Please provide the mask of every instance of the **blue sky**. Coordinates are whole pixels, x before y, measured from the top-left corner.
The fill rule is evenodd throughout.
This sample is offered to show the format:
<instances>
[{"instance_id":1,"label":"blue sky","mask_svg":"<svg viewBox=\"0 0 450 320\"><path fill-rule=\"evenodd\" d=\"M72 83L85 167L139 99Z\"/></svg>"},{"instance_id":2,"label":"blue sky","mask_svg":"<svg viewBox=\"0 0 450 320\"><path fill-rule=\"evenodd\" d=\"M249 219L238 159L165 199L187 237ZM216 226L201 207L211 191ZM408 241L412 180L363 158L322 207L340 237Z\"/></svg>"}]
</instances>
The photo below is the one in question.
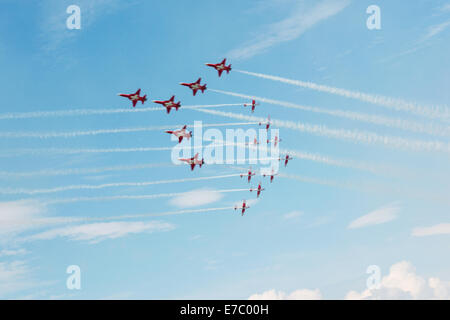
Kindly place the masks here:
<instances>
[{"instance_id":1,"label":"blue sky","mask_svg":"<svg viewBox=\"0 0 450 320\"><path fill-rule=\"evenodd\" d=\"M446 1L358 1L344 0L294 1L288 0L179 2L175 1L0 1L0 91L2 98L0 120L0 298L75 299L129 298L133 299L319 298L331 299L383 297L396 298L449 298L450 285L449 232L449 139L450 71L450 3ZM230 207L242 200L256 197L246 190L220 194L215 191L246 188L250 185L238 177L139 186L133 185L39 193L22 192L71 186L134 183L236 174L249 166L209 165L191 172L187 166L172 166L170 150L157 151L59 154L53 150L156 148L176 145L162 130L51 138L13 137L25 133L55 133L190 124L199 119L205 124L246 122L235 115L252 116L248 108L235 106L206 109L209 113L186 109L167 115L164 111L115 113L91 115L20 118L17 114L46 111L131 109L130 102L116 95L141 88L150 100L136 109L155 107L151 100L167 99L173 94L185 105L238 104L249 100L208 90L195 96L178 82L193 82L200 76L209 88L333 111L342 111L406 121L402 128L261 102L253 116L264 118L270 113L283 140L279 147L290 151L294 158L272 183L258 176L252 186L261 180L266 190L242 218L235 210L207 211L202 209ZM239 70L314 83L356 92L399 99L392 107L237 72ZM156 199L126 199L49 203L57 199L148 195L190 192ZM381 267L382 287L375 293L366 289L366 268L372 264ZM81 290L66 289L66 267L77 264L81 270ZM66 29L67 7L73 3L81 8L81 30ZM381 30L368 30L366 7L375 4L381 8ZM206 62L220 62L226 56L234 70L218 79L216 71L204 66ZM321 126L322 130L292 130L285 122ZM323 128L352 131L351 138L325 133ZM368 132L400 143L378 143L366 138ZM394 109L406 101L425 114ZM432 128L435 134L420 132L414 125ZM437 116L429 116L432 106L442 106ZM124 219L119 216L149 214L149 216ZM108 218L91 222L83 218ZM151 216L169 212L180 214ZM429 143L425 148L416 141ZM217 112L233 113L226 117ZM226 126L216 128L225 133Z\"/></svg>"}]
</instances>

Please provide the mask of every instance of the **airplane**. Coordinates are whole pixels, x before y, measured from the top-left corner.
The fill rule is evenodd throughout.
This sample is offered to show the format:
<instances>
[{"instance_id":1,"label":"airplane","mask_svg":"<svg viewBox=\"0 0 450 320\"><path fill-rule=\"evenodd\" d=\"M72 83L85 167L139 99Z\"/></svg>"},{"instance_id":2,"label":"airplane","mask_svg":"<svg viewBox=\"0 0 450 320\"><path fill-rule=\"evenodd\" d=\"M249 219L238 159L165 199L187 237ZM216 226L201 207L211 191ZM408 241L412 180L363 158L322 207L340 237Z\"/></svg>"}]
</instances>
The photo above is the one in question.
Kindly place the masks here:
<instances>
[{"instance_id":1,"label":"airplane","mask_svg":"<svg viewBox=\"0 0 450 320\"><path fill-rule=\"evenodd\" d=\"M275 136L274 140L273 138L274 146L275 147L277 147L278 143L282 141L278 136ZM273 141L268 139L267 140L267 144L271 143Z\"/></svg>"},{"instance_id":2,"label":"airplane","mask_svg":"<svg viewBox=\"0 0 450 320\"><path fill-rule=\"evenodd\" d=\"M271 184L274 178L274 176L278 175L278 173L274 173L274 171L272 168L271 174L263 174L263 177L270 176L270 182Z\"/></svg>"},{"instance_id":3,"label":"airplane","mask_svg":"<svg viewBox=\"0 0 450 320\"><path fill-rule=\"evenodd\" d=\"M262 188L261 183L261 181L256 189L251 188L250 191L250 192L255 191L257 191L257 198L259 198L259 197L261 193L261 192L265 190L266 189Z\"/></svg>"},{"instance_id":4,"label":"airplane","mask_svg":"<svg viewBox=\"0 0 450 320\"><path fill-rule=\"evenodd\" d=\"M204 64L207 66L212 67L218 71L218 72L219 78L224 70L228 73L227 74L231 71L231 64L227 66L225 65L226 63L226 58L221 62L216 64L208 63Z\"/></svg>"},{"instance_id":5,"label":"airplane","mask_svg":"<svg viewBox=\"0 0 450 320\"><path fill-rule=\"evenodd\" d=\"M176 112L181 106L180 101L179 101L175 103L174 100L175 96L174 95L168 100L161 101L157 100L153 100L153 102L159 104L163 105L167 109L167 113L169 114L171 109L174 108L175 108Z\"/></svg>"},{"instance_id":6,"label":"airplane","mask_svg":"<svg viewBox=\"0 0 450 320\"><path fill-rule=\"evenodd\" d=\"M127 98L132 101L133 107L135 107L138 101L141 101L143 105L146 100L147 102L147 95L145 95L141 97L140 95L141 89L139 89L133 94L125 94L119 93L118 96L126 97Z\"/></svg>"},{"instance_id":7,"label":"airplane","mask_svg":"<svg viewBox=\"0 0 450 320\"><path fill-rule=\"evenodd\" d=\"M240 176L241 178L245 176L249 177L248 178L248 182L252 181L251 180L251 177L255 175L257 174L253 172L252 173L251 167L248 171L248 173L242 174L240 174Z\"/></svg>"},{"instance_id":8,"label":"airplane","mask_svg":"<svg viewBox=\"0 0 450 320\"><path fill-rule=\"evenodd\" d=\"M269 115L266 123L264 123L265 124L266 128L267 132L271 124L270 119L270 115ZM259 125L262 125L263 123L261 122L260 121Z\"/></svg>"},{"instance_id":9,"label":"airplane","mask_svg":"<svg viewBox=\"0 0 450 320\"><path fill-rule=\"evenodd\" d=\"M288 161L294 159L288 155L287 155L283 158L279 158L279 161L284 160L284 166L286 167L288 163Z\"/></svg>"},{"instance_id":10,"label":"airplane","mask_svg":"<svg viewBox=\"0 0 450 320\"><path fill-rule=\"evenodd\" d=\"M194 170L195 166L195 165L199 165L200 169L204 163L204 159L199 160L198 157L199 154L197 152L194 157L190 158L180 158L179 160L187 163L191 166L191 170Z\"/></svg>"},{"instance_id":11,"label":"airplane","mask_svg":"<svg viewBox=\"0 0 450 320\"><path fill-rule=\"evenodd\" d=\"M251 112L253 113L255 109L255 105L256 106L260 104L258 103L254 100L253 99L251 104L244 104L244 107L249 106L253 107L251 108Z\"/></svg>"},{"instance_id":12,"label":"airplane","mask_svg":"<svg viewBox=\"0 0 450 320\"><path fill-rule=\"evenodd\" d=\"M241 209L242 209L241 214L241 216L243 216L245 212L246 208L247 209L251 207L246 204L246 200L243 200L243 202L242 206L237 206L237 204L234 208L234 210Z\"/></svg>"},{"instance_id":13,"label":"airplane","mask_svg":"<svg viewBox=\"0 0 450 320\"><path fill-rule=\"evenodd\" d=\"M183 138L187 138L189 140L192 136L192 131L187 132L186 130L187 126L188 125L184 125L181 129L172 131L164 131L167 133L175 135L177 138L178 136L179 143L181 143L183 139Z\"/></svg>"},{"instance_id":14,"label":"airplane","mask_svg":"<svg viewBox=\"0 0 450 320\"><path fill-rule=\"evenodd\" d=\"M253 141L253 143L248 142L244 143L248 146L252 144L253 145L259 145L259 142L256 137L255 137Z\"/></svg>"},{"instance_id":15,"label":"airplane","mask_svg":"<svg viewBox=\"0 0 450 320\"><path fill-rule=\"evenodd\" d=\"M201 91L203 94L204 92L207 88L206 89L206 84L202 85L200 84L201 80L201 78L199 78L196 82L190 83L180 83L180 85L186 86L190 88L193 92L193 96L195 96L198 90L202 90Z\"/></svg>"}]
</instances>

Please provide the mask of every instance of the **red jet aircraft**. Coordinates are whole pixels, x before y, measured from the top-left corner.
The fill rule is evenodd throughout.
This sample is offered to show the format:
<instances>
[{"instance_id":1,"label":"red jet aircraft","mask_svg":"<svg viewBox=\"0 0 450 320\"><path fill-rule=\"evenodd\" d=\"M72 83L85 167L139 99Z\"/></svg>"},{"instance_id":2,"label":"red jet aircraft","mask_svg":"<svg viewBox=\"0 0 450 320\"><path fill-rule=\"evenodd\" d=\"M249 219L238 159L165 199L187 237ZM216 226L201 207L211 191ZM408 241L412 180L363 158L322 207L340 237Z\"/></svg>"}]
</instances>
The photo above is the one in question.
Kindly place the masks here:
<instances>
[{"instance_id":1,"label":"red jet aircraft","mask_svg":"<svg viewBox=\"0 0 450 320\"><path fill-rule=\"evenodd\" d=\"M252 143L248 142L244 143L248 146L251 145L256 145L254 146L259 145L259 142L256 137L255 137Z\"/></svg>"},{"instance_id":2,"label":"red jet aircraft","mask_svg":"<svg viewBox=\"0 0 450 320\"><path fill-rule=\"evenodd\" d=\"M255 191L257 191L257 198L259 198L259 197L261 193L261 192L265 190L266 189L262 188L261 183L261 181L256 189L251 188L250 191L250 192Z\"/></svg>"},{"instance_id":3,"label":"red jet aircraft","mask_svg":"<svg viewBox=\"0 0 450 320\"><path fill-rule=\"evenodd\" d=\"M244 107L249 106L253 107L251 109L252 114L254 111L256 106L260 104L258 103L254 100L253 99L251 104L244 104Z\"/></svg>"},{"instance_id":4,"label":"red jet aircraft","mask_svg":"<svg viewBox=\"0 0 450 320\"><path fill-rule=\"evenodd\" d=\"M275 147L277 147L278 143L282 141L278 136L275 136L274 140L273 138L274 146ZM271 143L273 141L268 139L267 142L267 144Z\"/></svg>"},{"instance_id":5,"label":"red jet aircraft","mask_svg":"<svg viewBox=\"0 0 450 320\"><path fill-rule=\"evenodd\" d=\"M218 71L218 72L219 78L224 70L228 73L227 74L231 71L231 64L227 66L226 65L226 58L221 62L216 64L208 63L204 64L207 66L212 67Z\"/></svg>"},{"instance_id":6,"label":"red jet aircraft","mask_svg":"<svg viewBox=\"0 0 450 320\"><path fill-rule=\"evenodd\" d=\"M202 158L200 161L198 158L199 153L196 153L194 157L190 158L184 158L186 159L180 158L179 160L187 163L191 166L191 170L194 170L195 166L195 165L199 165L200 169L204 163L204 159Z\"/></svg>"},{"instance_id":7,"label":"red jet aircraft","mask_svg":"<svg viewBox=\"0 0 450 320\"><path fill-rule=\"evenodd\" d=\"M141 89L139 89L133 94L123 94L121 93L117 95L124 97L125 97L132 101L133 107L135 107L138 101L141 101L143 105L146 100L147 102L147 95L145 95L142 97L141 98L140 93Z\"/></svg>"},{"instance_id":8,"label":"red jet aircraft","mask_svg":"<svg viewBox=\"0 0 450 320\"><path fill-rule=\"evenodd\" d=\"M260 122L259 125L261 125L265 124L267 132L271 124L270 115L269 115L266 123L264 123Z\"/></svg>"},{"instance_id":9,"label":"red jet aircraft","mask_svg":"<svg viewBox=\"0 0 450 320\"><path fill-rule=\"evenodd\" d=\"M193 92L193 96L195 96L198 90L202 90L201 91L203 94L204 92L207 88L206 89L206 84L202 85L200 84L201 80L201 78L199 78L196 82L190 83L180 83L180 85L186 86L190 88Z\"/></svg>"},{"instance_id":10,"label":"red jet aircraft","mask_svg":"<svg viewBox=\"0 0 450 320\"><path fill-rule=\"evenodd\" d=\"M240 209L242 210L241 212L241 216L243 216L245 212L246 209L250 208L250 206L246 205L246 200L243 200L243 204L240 206L236 206L235 205L234 210Z\"/></svg>"},{"instance_id":11,"label":"red jet aircraft","mask_svg":"<svg viewBox=\"0 0 450 320\"><path fill-rule=\"evenodd\" d=\"M163 105L167 110L168 115L173 107L177 111L181 106L180 101L179 101L175 103L174 100L175 96L174 95L168 100L163 101L153 100L154 104L155 103Z\"/></svg>"},{"instance_id":12,"label":"red jet aircraft","mask_svg":"<svg viewBox=\"0 0 450 320\"><path fill-rule=\"evenodd\" d=\"M274 176L278 175L279 174L275 174L273 169L272 168L271 174L263 174L263 177L270 176L270 182L271 184L274 178Z\"/></svg>"},{"instance_id":13,"label":"red jet aircraft","mask_svg":"<svg viewBox=\"0 0 450 320\"><path fill-rule=\"evenodd\" d=\"M247 176L248 178L248 182L250 182L251 181L251 177L257 174L253 172L252 172L251 168L250 168L247 173L241 174L240 175L241 178Z\"/></svg>"},{"instance_id":14,"label":"red jet aircraft","mask_svg":"<svg viewBox=\"0 0 450 320\"><path fill-rule=\"evenodd\" d=\"M283 158L279 158L279 161L284 160L284 166L286 167L288 163L288 161L294 159L288 155L287 155Z\"/></svg>"},{"instance_id":15,"label":"red jet aircraft","mask_svg":"<svg viewBox=\"0 0 450 320\"><path fill-rule=\"evenodd\" d=\"M181 143L183 139L183 138L187 138L189 140L192 136L192 131L186 132L187 125L186 125L181 128L182 129L171 131L164 131L167 133L175 135L177 138L178 136L179 143Z\"/></svg>"}]
</instances>

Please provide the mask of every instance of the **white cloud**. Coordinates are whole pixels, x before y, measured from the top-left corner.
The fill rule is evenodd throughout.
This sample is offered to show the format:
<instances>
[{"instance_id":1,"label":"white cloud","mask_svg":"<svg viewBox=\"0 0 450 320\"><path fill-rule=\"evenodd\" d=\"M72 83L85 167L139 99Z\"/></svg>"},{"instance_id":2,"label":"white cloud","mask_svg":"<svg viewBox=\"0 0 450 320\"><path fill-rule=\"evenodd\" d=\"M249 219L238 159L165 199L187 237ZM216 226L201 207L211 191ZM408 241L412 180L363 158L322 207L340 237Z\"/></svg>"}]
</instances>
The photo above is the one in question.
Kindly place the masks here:
<instances>
[{"instance_id":1,"label":"white cloud","mask_svg":"<svg viewBox=\"0 0 450 320\"><path fill-rule=\"evenodd\" d=\"M303 214L303 212L299 211L294 211L290 212L284 215L283 217L285 220L289 220L297 218Z\"/></svg>"},{"instance_id":2,"label":"white cloud","mask_svg":"<svg viewBox=\"0 0 450 320\"><path fill-rule=\"evenodd\" d=\"M130 234L135 234L144 232L149 233L157 231L169 231L175 227L171 224L157 221L143 222L139 221L137 222L116 222L98 223L84 224L53 229L46 231L27 237L26 240L48 240L63 237L72 240L88 241L91 243L96 243L108 239L113 239L123 237Z\"/></svg>"},{"instance_id":3,"label":"white cloud","mask_svg":"<svg viewBox=\"0 0 450 320\"><path fill-rule=\"evenodd\" d=\"M436 25L430 26L427 31L427 33L420 41L419 39L419 43L424 42L439 34L447 29L450 25L450 21L447 21Z\"/></svg>"},{"instance_id":4,"label":"white cloud","mask_svg":"<svg viewBox=\"0 0 450 320\"><path fill-rule=\"evenodd\" d=\"M24 261L13 261L11 262L0 262L0 297L8 294L14 292L22 290L32 286L32 285L28 277L31 271Z\"/></svg>"},{"instance_id":5,"label":"white cloud","mask_svg":"<svg viewBox=\"0 0 450 320\"><path fill-rule=\"evenodd\" d=\"M450 223L441 223L443 224L439 224L429 227L418 227L413 229L412 234L412 235L417 237L426 236L437 235L450 234Z\"/></svg>"},{"instance_id":6,"label":"white cloud","mask_svg":"<svg viewBox=\"0 0 450 320\"><path fill-rule=\"evenodd\" d=\"M260 294L254 294L249 297L249 300L319 300L323 298L319 289L312 290L308 289L302 289L296 290L288 294L282 291L277 291L273 289L264 292Z\"/></svg>"},{"instance_id":7,"label":"white cloud","mask_svg":"<svg viewBox=\"0 0 450 320\"><path fill-rule=\"evenodd\" d=\"M1 250L0 253L0 257L10 256L23 255L24 255L28 253L28 251L22 248L20 249L13 250L5 249Z\"/></svg>"},{"instance_id":8,"label":"white cloud","mask_svg":"<svg viewBox=\"0 0 450 320\"><path fill-rule=\"evenodd\" d=\"M394 220L397 216L400 209L397 205L390 205L377 209L365 215L358 218L351 222L348 226L349 229L353 229L358 228L385 223Z\"/></svg>"},{"instance_id":9,"label":"white cloud","mask_svg":"<svg viewBox=\"0 0 450 320\"><path fill-rule=\"evenodd\" d=\"M52 217L46 216L46 206L37 201L19 200L20 201L0 202L0 240L3 242L9 242L15 240L15 236L26 231L29 231L34 229L46 227L58 224L79 221L79 218L61 217Z\"/></svg>"},{"instance_id":10,"label":"white cloud","mask_svg":"<svg viewBox=\"0 0 450 320\"><path fill-rule=\"evenodd\" d=\"M189 191L177 196L170 200L170 204L179 207L186 208L191 207L200 206L213 203L222 199L223 195L219 192L215 190L209 189L197 189L195 190Z\"/></svg>"},{"instance_id":11,"label":"white cloud","mask_svg":"<svg viewBox=\"0 0 450 320\"><path fill-rule=\"evenodd\" d=\"M413 265L410 262L402 261L391 266L389 274L381 279L380 288L378 289L367 289L361 292L353 291L348 292L345 299L450 299L450 282L444 282L437 278L429 278L428 281L424 278L418 275Z\"/></svg>"},{"instance_id":12,"label":"white cloud","mask_svg":"<svg viewBox=\"0 0 450 320\"><path fill-rule=\"evenodd\" d=\"M228 56L233 59L242 59L249 58L260 53L273 46L283 42L294 40L314 25L338 13L346 7L351 2L348 0L324 0L311 7L307 7L303 1L299 1L296 8L291 10L292 14L286 18L278 22L268 25L267 28L259 33L262 34L253 41L244 44L228 53Z\"/></svg>"}]
</instances>

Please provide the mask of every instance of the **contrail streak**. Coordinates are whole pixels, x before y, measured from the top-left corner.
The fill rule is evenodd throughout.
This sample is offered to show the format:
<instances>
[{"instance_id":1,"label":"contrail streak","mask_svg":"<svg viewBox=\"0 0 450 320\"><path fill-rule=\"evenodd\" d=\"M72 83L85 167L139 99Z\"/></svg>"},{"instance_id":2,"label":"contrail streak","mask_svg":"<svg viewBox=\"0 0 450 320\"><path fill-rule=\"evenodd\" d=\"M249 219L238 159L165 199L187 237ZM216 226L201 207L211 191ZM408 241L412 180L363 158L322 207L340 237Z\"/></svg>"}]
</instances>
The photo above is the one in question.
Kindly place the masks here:
<instances>
[{"instance_id":1,"label":"contrail streak","mask_svg":"<svg viewBox=\"0 0 450 320\"><path fill-rule=\"evenodd\" d=\"M109 114L132 113L137 113L167 110L163 107L148 107L146 108L140 108L112 109L77 109L57 111L40 111L34 112L12 113L0 114L0 120L24 119L37 118L59 117L78 116L103 115ZM217 107L232 106L242 106L244 103L237 103L233 104L226 104L204 105L197 105L181 106L180 110L185 109L213 108Z\"/></svg>"},{"instance_id":2,"label":"contrail streak","mask_svg":"<svg viewBox=\"0 0 450 320\"><path fill-rule=\"evenodd\" d=\"M119 153L138 152L161 151L168 151L173 149L173 147L139 147L137 148L125 148L91 149L60 149L56 148L40 149L34 148L24 149L10 150L0 155L0 157L8 157L20 155L50 154L61 154L66 155L88 153Z\"/></svg>"},{"instance_id":3,"label":"contrail streak","mask_svg":"<svg viewBox=\"0 0 450 320\"><path fill-rule=\"evenodd\" d=\"M0 132L0 138L37 138L41 139L56 138L73 138L83 136L92 136L104 134L108 134L129 133L151 131L174 129L181 127L185 125L175 125L171 126L163 126L141 127L131 128L109 129L104 129L84 131L60 132L49 132L45 133L33 132ZM251 125L256 123L254 122L240 122L236 123L228 123L206 124L200 125L203 127L215 127L232 126ZM193 128L197 127L196 125L192 125L188 128Z\"/></svg>"},{"instance_id":4,"label":"contrail streak","mask_svg":"<svg viewBox=\"0 0 450 320\"><path fill-rule=\"evenodd\" d=\"M369 145L376 144L388 146L394 148L408 149L416 151L429 151L450 152L450 148L449 144L437 141L433 141L411 140L399 137L391 136L384 136L373 133L354 130L332 129L322 125L312 125L312 124L281 120L271 119L271 123L276 126L308 133L320 136L342 140L352 141L367 144ZM256 121L264 123L266 119L258 117L212 110L204 110L198 109L197 111L241 120Z\"/></svg>"},{"instance_id":5,"label":"contrail streak","mask_svg":"<svg viewBox=\"0 0 450 320\"><path fill-rule=\"evenodd\" d=\"M366 171L374 173L379 173L388 170L388 168L383 167L361 162L356 162L352 160L344 159L334 159L327 156L322 155L303 151L296 150L277 147L280 154L288 154L298 159L307 160L311 161L325 164L333 166L359 170ZM226 143L222 140L223 141L215 141L221 145L220 143L225 143L222 145L228 145L247 148L250 148L258 150L270 151L272 149L267 146L261 145L256 146L252 144L232 143ZM260 161L267 160L273 160L279 158L268 157L270 158L244 159L240 159L249 161L254 160Z\"/></svg>"},{"instance_id":6,"label":"contrail streak","mask_svg":"<svg viewBox=\"0 0 450 320\"><path fill-rule=\"evenodd\" d=\"M176 183L180 183L198 181L210 180L226 178L239 176L239 174L230 174L224 175L205 177L187 178L182 179L162 180L158 181L136 182L122 182L93 185L86 184L82 185L72 185L53 188L43 189L16 189L8 188L0 189L0 194L6 195L19 194L35 195L36 194L44 194L61 192L75 190L95 190L107 188L120 187L141 187L153 185Z\"/></svg>"},{"instance_id":7,"label":"contrail streak","mask_svg":"<svg viewBox=\"0 0 450 320\"><path fill-rule=\"evenodd\" d=\"M26 177L43 176L75 175L94 174L113 171L126 171L140 169L155 168L160 167L175 166L175 164L167 163L158 163L154 164L146 164L126 165L106 167L92 168L63 169L58 170L56 169L46 169L37 171L23 172L16 172L0 171L0 177L17 177L22 178Z\"/></svg>"},{"instance_id":8,"label":"contrail streak","mask_svg":"<svg viewBox=\"0 0 450 320\"><path fill-rule=\"evenodd\" d=\"M69 155L73 154L94 153L120 153L139 152L162 151L169 151L174 149L178 147L177 145L170 147L148 147L126 148L115 148L93 149L74 149L52 148L41 149L35 148L8 150L1 154L0 153L0 157L12 157L21 155L52 154L58 154ZM192 149L195 147L187 145L188 146L179 146L179 150L188 149ZM204 147L213 147L216 145L209 145Z\"/></svg>"},{"instance_id":9,"label":"contrail streak","mask_svg":"<svg viewBox=\"0 0 450 320\"><path fill-rule=\"evenodd\" d=\"M145 195L117 195L113 196L91 197L87 197L67 198L50 200L42 203L46 205L59 204L81 202L93 202L100 201L123 200L143 200L161 198L169 197L173 197L185 194L187 192L181 192L177 193L168 193ZM214 192L221 193L229 193L236 192L249 191L249 188L233 189L217 190L213 190Z\"/></svg>"},{"instance_id":10,"label":"contrail streak","mask_svg":"<svg viewBox=\"0 0 450 320\"><path fill-rule=\"evenodd\" d=\"M276 100L255 96L219 90L213 89L209 89L209 91L242 98L253 99L258 101L290 108L333 116L358 121L400 129L413 132L431 134L429 135L450 136L450 126L445 127L429 123L425 124L419 122L401 119L399 118L392 118L349 111L339 110L332 110L309 106L300 105L288 102Z\"/></svg>"},{"instance_id":11,"label":"contrail streak","mask_svg":"<svg viewBox=\"0 0 450 320\"><path fill-rule=\"evenodd\" d=\"M174 215L184 214L191 213L196 213L211 212L218 211L233 210L235 207L219 207L217 208L195 209L180 210L176 211L171 211L159 213L136 214L123 215L119 216L102 217L96 218L78 218L87 221L104 221L117 220L132 219L150 217L154 217Z\"/></svg>"},{"instance_id":12,"label":"contrail streak","mask_svg":"<svg viewBox=\"0 0 450 320\"><path fill-rule=\"evenodd\" d=\"M450 117L450 108L447 106L423 106L400 99L377 95L370 94L354 91L308 82L298 80L294 80L275 76L233 69L235 70L233 71L257 77L285 83L318 91L342 96L378 105L399 111L405 111L426 117L440 119L444 118L448 120Z\"/></svg>"}]
</instances>

